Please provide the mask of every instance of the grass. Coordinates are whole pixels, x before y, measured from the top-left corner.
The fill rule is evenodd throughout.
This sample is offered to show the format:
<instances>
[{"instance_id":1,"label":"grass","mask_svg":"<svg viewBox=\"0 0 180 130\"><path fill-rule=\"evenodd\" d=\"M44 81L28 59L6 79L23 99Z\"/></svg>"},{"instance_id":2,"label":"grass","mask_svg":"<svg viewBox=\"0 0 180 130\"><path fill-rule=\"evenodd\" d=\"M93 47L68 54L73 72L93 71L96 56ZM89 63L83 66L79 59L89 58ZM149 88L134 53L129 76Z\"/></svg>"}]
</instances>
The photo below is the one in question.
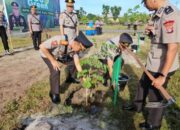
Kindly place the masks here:
<instances>
[{"instance_id":1,"label":"grass","mask_svg":"<svg viewBox=\"0 0 180 130\"><path fill-rule=\"evenodd\" d=\"M34 45L32 44L32 40L30 34L26 34L25 36L13 36L8 38L9 47L12 49L13 47L14 49L19 48L26 47ZM48 31L48 34L52 36L59 34L59 32L57 31ZM2 41L0 41L0 53L3 52L4 48L3 47ZM42 35L42 40L43 42L46 38L46 32L43 32Z\"/></svg>"},{"instance_id":2,"label":"grass","mask_svg":"<svg viewBox=\"0 0 180 130\"><path fill-rule=\"evenodd\" d=\"M50 104L49 98L48 96L49 88L49 84L47 80L46 80L35 83L29 90L28 90L26 95L20 99L16 99L7 103L5 107L5 111L0 117L0 130L8 130L18 126L18 124L21 119L21 117L31 115L37 113L45 113ZM123 71L128 74L131 78L127 86L124 91L119 93L119 100L118 104L116 108L114 108L112 101L112 92L109 94L104 104L104 106L108 108L109 109L111 113L109 117L107 117L105 121L109 121L113 122L115 118L120 129L125 130L139 130L138 125L138 124L144 120L144 119L142 114L124 111L121 110L123 103L131 102L135 94L136 88L137 88L138 80L141 76L142 72L142 70L135 67L136 66L125 65ZM180 70L175 74L170 81L168 86L168 90L172 96L173 95L176 99L176 105L173 106L167 109L167 111L163 120L162 126L161 130L178 130L180 127L180 91ZM104 35L92 37L88 37L91 39L95 38L97 43L99 48L101 45L100 43L106 39L112 37L117 34L104 34ZM138 56L144 61L146 60L148 49L149 51L149 44L145 44L144 46L141 46L141 50L142 51L138 52ZM54 35L58 33L58 31L52 33L52 35ZM23 44L23 39L19 45ZM145 43L149 42L148 38Z\"/></svg>"},{"instance_id":3,"label":"grass","mask_svg":"<svg viewBox=\"0 0 180 130\"><path fill-rule=\"evenodd\" d=\"M26 35L22 37L23 36L14 36L7 38L9 39L8 43L9 41L9 46L12 50L13 47L14 49L19 48L25 47L32 46L32 40L30 34L26 34ZM127 29L127 27L126 26L118 25L106 25L102 27L104 28L102 29L107 30L114 30ZM48 33L49 35L53 36L59 34L60 34L59 29L60 28L54 28L56 29L51 29L54 31L49 30ZM0 53L2 53L4 49L2 43L1 39L0 41ZM43 42L46 38L46 32L44 31L42 35L42 40ZM80 27L79 28L83 30L87 29L86 28L86 26L84 25L80 25ZM142 29L142 27L139 28ZM96 36L95 37L96 39Z\"/></svg>"},{"instance_id":4,"label":"grass","mask_svg":"<svg viewBox=\"0 0 180 130\"><path fill-rule=\"evenodd\" d=\"M49 90L48 86L48 82L47 80L45 81L35 83L29 90L28 90L26 95L25 96L25 97L19 99L15 99L12 101L7 102L4 113L1 115L0 122L0 129L5 130L9 130L17 126L20 120L20 116L25 116L31 115L31 114L45 111L49 105L49 100L46 99L49 99L48 94Z\"/></svg>"}]
</instances>

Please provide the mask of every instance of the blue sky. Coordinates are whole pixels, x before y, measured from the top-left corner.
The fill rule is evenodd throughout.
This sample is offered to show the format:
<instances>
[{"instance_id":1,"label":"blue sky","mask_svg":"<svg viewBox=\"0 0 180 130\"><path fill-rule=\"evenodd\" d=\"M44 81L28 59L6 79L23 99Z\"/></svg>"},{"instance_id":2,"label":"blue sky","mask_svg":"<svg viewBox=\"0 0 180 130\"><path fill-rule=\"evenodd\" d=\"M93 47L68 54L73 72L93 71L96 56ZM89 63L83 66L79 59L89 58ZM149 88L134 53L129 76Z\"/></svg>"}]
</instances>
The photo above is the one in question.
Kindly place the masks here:
<instances>
[{"instance_id":1,"label":"blue sky","mask_svg":"<svg viewBox=\"0 0 180 130\"><path fill-rule=\"evenodd\" d=\"M141 2L141 0L74 0L76 1L75 5L75 9L80 9L78 8L83 7L84 9L87 13L91 13L99 15L103 14L102 13L102 6L103 4L111 6L121 6L122 8L121 14L119 15L123 15L125 11L126 12L128 8L132 8L136 5L139 4L141 5L141 10L139 11L144 12L148 12L147 9L144 8L143 5L140 4ZM61 2L61 11L65 10L65 6L66 6L64 1L66 0L60 0ZM180 2L179 0L170 0L174 4L176 4L177 1L179 2L177 3L179 8L180 8Z\"/></svg>"}]
</instances>

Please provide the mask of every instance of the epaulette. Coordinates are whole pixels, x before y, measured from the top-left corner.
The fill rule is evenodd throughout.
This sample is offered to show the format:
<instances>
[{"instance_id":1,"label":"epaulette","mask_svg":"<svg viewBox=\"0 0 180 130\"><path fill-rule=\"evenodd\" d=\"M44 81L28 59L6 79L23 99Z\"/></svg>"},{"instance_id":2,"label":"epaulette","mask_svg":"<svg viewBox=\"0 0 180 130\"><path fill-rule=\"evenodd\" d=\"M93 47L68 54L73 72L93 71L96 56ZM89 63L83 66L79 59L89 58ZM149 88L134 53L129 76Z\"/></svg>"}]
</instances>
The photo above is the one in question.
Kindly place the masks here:
<instances>
[{"instance_id":1,"label":"epaulette","mask_svg":"<svg viewBox=\"0 0 180 130\"><path fill-rule=\"evenodd\" d=\"M172 13L173 11L174 13L174 9L170 6L167 6L164 11L166 15L168 15Z\"/></svg>"}]
</instances>

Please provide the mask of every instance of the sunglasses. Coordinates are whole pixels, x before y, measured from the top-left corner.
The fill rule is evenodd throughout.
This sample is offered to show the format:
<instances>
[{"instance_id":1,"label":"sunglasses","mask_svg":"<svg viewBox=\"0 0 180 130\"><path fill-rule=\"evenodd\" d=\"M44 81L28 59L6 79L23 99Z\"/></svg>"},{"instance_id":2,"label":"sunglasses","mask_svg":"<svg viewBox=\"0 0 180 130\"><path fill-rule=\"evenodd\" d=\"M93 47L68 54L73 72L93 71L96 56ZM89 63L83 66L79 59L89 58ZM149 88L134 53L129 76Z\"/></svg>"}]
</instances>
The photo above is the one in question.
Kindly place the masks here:
<instances>
[{"instance_id":1,"label":"sunglasses","mask_svg":"<svg viewBox=\"0 0 180 130\"><path fill-rule=\"evenodd\" d=\"M68 6L66 7L74 8L74 6Z\"/></svg>"}]
</instances>

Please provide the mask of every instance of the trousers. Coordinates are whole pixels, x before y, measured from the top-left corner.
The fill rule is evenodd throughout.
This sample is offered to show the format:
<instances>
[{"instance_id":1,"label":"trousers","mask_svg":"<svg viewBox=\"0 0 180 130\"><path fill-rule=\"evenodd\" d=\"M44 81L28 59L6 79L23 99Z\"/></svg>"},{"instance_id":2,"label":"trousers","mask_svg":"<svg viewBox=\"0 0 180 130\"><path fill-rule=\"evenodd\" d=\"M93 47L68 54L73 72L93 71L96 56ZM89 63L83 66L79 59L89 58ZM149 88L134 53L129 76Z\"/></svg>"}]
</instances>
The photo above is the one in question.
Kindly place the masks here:
<instances>
[{"instance_id":1,"label":"trousers","mask_svg":"<svg viewBox=\"0 0 180 130\"><path fill-rule=\"evenodd\" d=\"M8 39L5 27L4 26L0 26L0 37L1 37L4 49L4 50L8 50L9 52Z\"/></svg>"},{"instance_id":2,"label":"trousers","mask_svg":"<svg viewBox=\"0 0 180 130\"><path fill-rule=\"evenodd\" d=\"M50 73L49 79L50 83L50 90L51 94L59 94L60 90L60 72L59 70L55 70L52 65L50 61L48 61L50 60L46 58L42 58L47 65L49 69ZM68 73L68 77L69 75L73 77L74 75L75 69L76 71L75 67L74 62L73 63L69 63L67 66L67 68L69 72Z\"/></svg>"},{"instance_id":3,"label":"trousers","mask_svg":"<svg viewBox=\"0 0 180 130\"><path fill-rule=\"evenodd\" d=\"M39 48L39 46L41 43L41 31L33 31L32 35L33 45L35 49Z\"/></svg>"},{"instance_id":4,"label":"trousers","mask_svg":"<svg viewBox=\"0 0 180 130\"><path fill-rule=\"evenodd\" d=\"M134 105L136 106L138 112L141 112L143 109L146 102L146 98L148 97L149 102L159 102L163 101L163 98L161 94L158 89L151 85L152 81L149 78L144 72L139 82L139 84L136 93L134 101ZM165 109L166 108L149 108L147 109L148 113L146 118L145 116L147 123L152 125L153 126L157 126L157 127L161 126L161 123ZM170 79L170 77L176 72L172 72L168 74L165 82L163 86L163 87L167 88L168 83ZM150 72L156 79L159 75L159 73Z\"/></svg>"}]
</instances>

